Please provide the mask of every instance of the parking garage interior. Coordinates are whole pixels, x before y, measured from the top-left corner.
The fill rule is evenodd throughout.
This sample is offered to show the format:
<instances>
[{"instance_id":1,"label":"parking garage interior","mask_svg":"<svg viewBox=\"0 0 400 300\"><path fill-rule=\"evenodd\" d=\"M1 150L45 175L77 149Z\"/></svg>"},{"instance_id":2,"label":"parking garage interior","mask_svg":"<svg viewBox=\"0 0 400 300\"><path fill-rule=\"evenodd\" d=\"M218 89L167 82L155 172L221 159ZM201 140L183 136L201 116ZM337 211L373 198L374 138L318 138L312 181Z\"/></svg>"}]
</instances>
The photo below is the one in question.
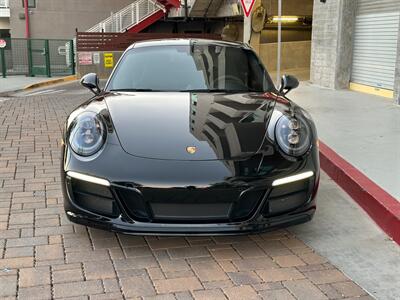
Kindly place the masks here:
<instances>
[{"instance_id":1,"label":"parking garage interior","mask_svg":"<svg viewBox=\"0 0 400 300\"><path fill-rule=\"evenodd\" d=\"M312 28L313 0L287 0L282 2L282 30L281 39L282 43L281 62L281 73L288 73L296 76L301 80L308 80L310 76L311 36ZM273 79L277 68L277 51L278 29L278 0L264 0L256 2L252 18L252 26L251 45L257 51L265 66L271 74Z\"/></svg>"}]
</instances>

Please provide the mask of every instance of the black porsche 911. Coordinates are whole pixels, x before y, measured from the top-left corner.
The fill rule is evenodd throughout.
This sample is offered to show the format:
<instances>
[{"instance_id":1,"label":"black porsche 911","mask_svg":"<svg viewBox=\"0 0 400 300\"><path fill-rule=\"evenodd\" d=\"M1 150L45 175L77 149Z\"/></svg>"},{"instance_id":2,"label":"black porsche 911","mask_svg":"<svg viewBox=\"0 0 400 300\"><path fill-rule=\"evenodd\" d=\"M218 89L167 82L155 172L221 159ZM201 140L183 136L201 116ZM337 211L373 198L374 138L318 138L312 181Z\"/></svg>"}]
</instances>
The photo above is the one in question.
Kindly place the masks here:
<instances>
[{"instance_id":1,"label":"black porsche 911","mask_svg":"<svg viewBox=\"0 0 400 300\"><path fill-rule=\"evenodd\" d=\"M276 89L263 65L249 46L239 43L194 39L173 39L136 42L125 51L103 90L99 89L99 81L96 74L88 74L81 79L81 84L94 92L95 96L69 114L65 127L61 172L66 214L72 222L129 234L234 234L264 231L268 229L302 223L311 220L316 209L315 200L320 176L316 129L310 115L285 96L287 92L298 86L297 78L283 75L280 90Z\"/></svg>"}]
</instances>

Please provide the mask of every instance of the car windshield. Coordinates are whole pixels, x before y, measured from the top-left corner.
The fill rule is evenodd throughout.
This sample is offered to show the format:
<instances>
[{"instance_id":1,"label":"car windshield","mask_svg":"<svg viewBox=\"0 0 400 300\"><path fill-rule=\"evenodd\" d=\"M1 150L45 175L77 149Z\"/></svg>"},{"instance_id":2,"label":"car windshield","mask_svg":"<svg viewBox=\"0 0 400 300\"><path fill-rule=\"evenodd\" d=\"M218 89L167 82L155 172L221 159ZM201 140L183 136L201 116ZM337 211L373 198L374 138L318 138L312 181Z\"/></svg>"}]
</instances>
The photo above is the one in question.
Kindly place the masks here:
<instances>
[{"instance_id":1,"label":"car windshield","mask_svg":"<svg viewBox=\"0 0 400 300\"><path fill-rule=\"evenodd\" d=\"M111 91L163 91L228 92L264 92L274 90L271 79L255 54L250 50L239 47L220 45L204 45L195 44L179 46L174 45L139 47L130 50L125 54L111 78L106 90Z\"/></svg>"}]
</instances>

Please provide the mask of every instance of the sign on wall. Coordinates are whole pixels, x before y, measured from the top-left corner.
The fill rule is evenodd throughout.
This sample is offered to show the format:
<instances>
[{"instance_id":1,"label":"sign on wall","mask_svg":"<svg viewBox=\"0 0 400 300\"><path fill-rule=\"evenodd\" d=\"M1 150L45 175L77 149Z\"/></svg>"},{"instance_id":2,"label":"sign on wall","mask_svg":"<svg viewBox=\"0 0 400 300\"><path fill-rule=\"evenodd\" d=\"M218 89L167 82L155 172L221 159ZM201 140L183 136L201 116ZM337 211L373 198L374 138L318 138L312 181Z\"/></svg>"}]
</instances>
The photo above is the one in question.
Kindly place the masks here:
<instances>
[{"instance_id":1,"label":"sign on wall","mask_svg":"<svg viewBox=\"0 0 400 300\"><path fill-rule=\"evenodd\" d=\"M104 67L107 68L113 68L114 66L114 64L113 53L104 53Z\"/></svg>"},{"instance_id":2,"label":"sign on wall","mask_svg":"<svg viewBox=\"0 0 400 300\"><path fill-rule=\"evenodd\" d=\"M0 47L1 49L6 47L7 43L6 42L4 39L0 39Z\"/></svg>"},{"instance_id":3,"label":"sign on wall","mask_svg":"<svg viewBox=\"0 0 400 300\"><path fill-rule=\"evenodd\" d=\"M80 52L79 51L78 56L79 65L91 65L93 64L92 59L92 53L90 52Z\"/></svg>"},{"instance_id":4,"label":"sign on wall","mask_svg":"<svg viewBox=\"0 0 400 300\"><path fill-rule=\"evenodd\" d=\"M241 0L241 4L244 12L247 18L250 14L255 2L255 0Z\"/></svg>"},{"instance_id":5,"label":"sign on wall","mask_svg":"<svg viewBox=\"0 0 400 300\"><path fill-rule=\"evenodd\" d=\"M98 52L94 52L93 55L93 64L98 64L96 65L100 64L100 53Z\"/></svg>"}]
</instances>

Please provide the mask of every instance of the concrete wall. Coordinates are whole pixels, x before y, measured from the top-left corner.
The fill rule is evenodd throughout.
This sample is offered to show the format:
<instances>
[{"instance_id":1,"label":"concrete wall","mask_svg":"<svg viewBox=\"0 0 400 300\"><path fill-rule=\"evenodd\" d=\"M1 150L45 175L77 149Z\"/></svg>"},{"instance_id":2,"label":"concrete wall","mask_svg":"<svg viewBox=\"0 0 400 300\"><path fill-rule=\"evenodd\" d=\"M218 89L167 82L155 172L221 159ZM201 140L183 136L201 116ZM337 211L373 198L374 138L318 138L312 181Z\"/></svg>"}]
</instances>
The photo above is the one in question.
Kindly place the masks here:
<instances>
[{"instance_id":1,"label":"concrete wall","mask_svg":"<svg viewBox=\"0 0 400 300\"><path fill-rule=\"evenodd\" d=\"M95 73L102 79L107 79L110 75L113 69L114 68L106 68L104 65L104 53L113 53L114 66L115 66L122 55L124 53L121 51L107 51L103 52L96 52L100 54L100 63L98 64L86 65L79 65L79 62L77 58L77 62L76 66L77 70L77 77L80 78L84 75L88 73ZM79 57L79 54L76 56Z\"/></svg>"},{"instance_id":2,"label":"concrete wall","mask_svg":"<svg viewBox=\"0 0 400 300\"><path fill-rule=\"evenodd\" d=\"M313 25L311 56L311 63L310 76L313 83L326 87L335 89L348 88L351 74L352 46L352 35L354 27L355 14L356 10L356 1L352 0L345 0L327 1L321 4L320 0L314 0Z\"/></svg>"},{"instance_id":3,"label":"concrete wall","mask_svg":"<svg viewBox=\"0 0 400 300\"><path fill-rule=\"evenodd\" d=\"M399 104L400 106L400 25L399 23L398 40L397 55L397 59L395 73L394 92L394 97L395 103Z\"/></svg>"},{"instance_id":4,"label":"concrete wall","mask_svg":"<svg viewBox=\"0 0 400 300\"><path fill-rule=\"evenodd\" d=\"M309 68L310 64L310 57L311 41L298 41L296 42L290 42L282 43L281 62L281 70L294 69L300 69ZM277 63L277 43L270 43L266 44L259 44L259 55L264 65L269 72L276 71Z\"/></svg>"},{"instance_id":5,"label":"concrete wall","mask_svg":"<svg viewBox=\"0 0 400 300\"><path fill-rule=\"evenodd\" d=\"M75 36L75 28L84 31L106 18L110 16L111 12L115 12L126 6L132 2L132 0L75 0L38 0L36 3L36 8L30 8L30 25L32 38L54 38L69 39ZM10 1L11 15L10 19L11 31L11 36L15 38L21 37L25 37L25 20L19 19L19 14L24 12L21 0Z\"/></svg>"},{"instance_id":6,"label":"concrete wall","mask_svg":"<svg viewBox=\"0 0 400 300\"><path fill-rule=\"evenodd\" d=\"M223 0L221 5L218 9L216 16L220 17L227 16L234 16L239 15L241 14L240 5L241 7L240 1L234 0Z\"/></svg>"}]
</instances>

